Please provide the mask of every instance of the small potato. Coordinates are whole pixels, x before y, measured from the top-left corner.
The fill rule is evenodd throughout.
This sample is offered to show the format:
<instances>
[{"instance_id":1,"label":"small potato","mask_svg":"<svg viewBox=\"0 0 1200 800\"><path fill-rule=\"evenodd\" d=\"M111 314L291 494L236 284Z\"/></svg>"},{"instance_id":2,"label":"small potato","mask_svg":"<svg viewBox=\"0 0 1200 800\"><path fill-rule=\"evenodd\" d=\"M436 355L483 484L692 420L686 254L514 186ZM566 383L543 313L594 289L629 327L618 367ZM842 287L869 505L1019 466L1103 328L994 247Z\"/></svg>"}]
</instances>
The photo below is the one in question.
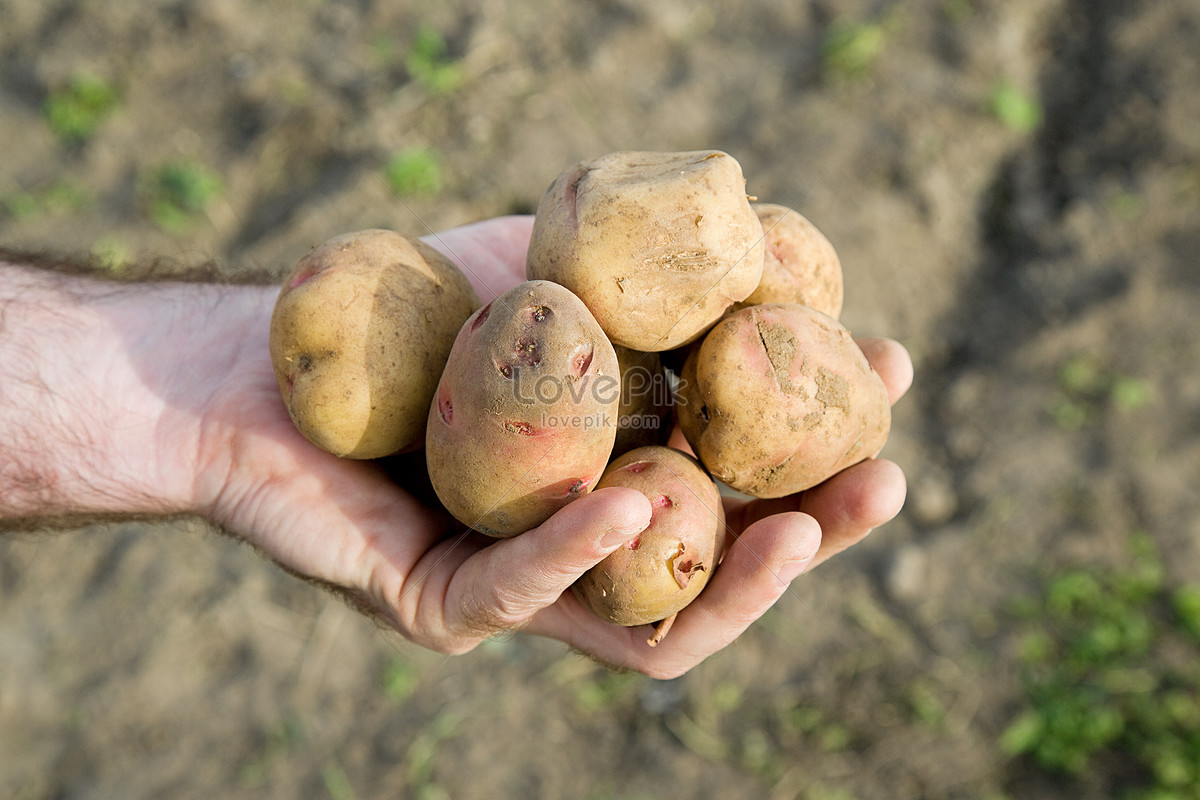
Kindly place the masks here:
<instances>
[{"instance_id":1,"label":"small potato","mask_svg":"<svg viewBox=\"0 0 1200 800\"><path fill-rule=\"evenodd\" d=\"M799 213L784 206L767 203L751 203L762 225L766 243L766 251L762 277L755 291L734 309L759 304L798 303L811 307L836 319L840 314L843 302L843 276L839 258L831 243L812 223Z\"/></svg>"},{"instance_id":2,"label":"small potato","mask_svg":"<svg viewBox=\"0 0 1200 800\"><path fill-rule=\"evenodd\" d=\"M653 513L649 526L627 545L615 551L581 577L572 587L574 594L600 618L625 626L649 624L671 617L691 602L706 585L722 555L725 537L725 517L718 488L696 460L678 450L653 446L635 449L612 461L596 487L622 486L640 490L651 502Z\"/></svg>"},{"instance_id":3,"label":"small potato","mask_svg":"<svg viewBox=\"0 0 1200 800\"><path fill-rule=\"evenodd\" d=\"M621 395L618 413L618 428L612 458L638 447L665 444L672 427L672 392L659 354L636 351L616 345L615 349L621 376Z\"/></svg>"},{"instance_id":4,"label":"small potato","mask_svg":"<svg viewBox=\"0 0 1200 800\"><path fill-rule=\"evenodd\" d=\"M483 533L500 538L514 536L539 525L561 507L592 489L603 471L614 445L620 389L617 355L584 304L564 287L545 281L532 281L516 286L466 320L456 339L428 413L426 460L430 479L440 501L459 521Z\"/></svg>"},{"instance_id":5,"label":"small potato","mask_svg":"<svg viewBox=\"0 0 1200 800\"><path fill-rule=\"evenodd\" d=\"M365 230L337 236L309 251L285 280L275 305L269 331L269 350L283 399L296 428L313 444L337 456L360 459L378 458L421 446L428 407L458 329L480 303L468 281L450 261L424 243L387 230Z\"/></svg>"},{"instance_id":6,"label":"small potato","mask_svg":"<svg viewBox=\"0 0 1200 800\"><path fill-rule=\"evenodd\" d=\"M644 152L613 153L566 170L556 178L539 203L528 252L527 277L560 282L583 300L613 343L646 353L669 350L697 339L736 302L745 299L759 283L764 259L763 229L745 194L745 181L739 163L725 152L708 151L668 153Z\"/></svg>"},{"instance_id":7,"label":"small potato","mask_svg":"<svg viewBox=\"0 0 1200 800\"><path fill-rule=\"evenodd\" d=\"M885 443L890 425L890 409L886 388L848 332L834 319L801 304L750 306L723 319L688 356L681 374L676 407L680 426L694 452L715 478L744 493L764 498L779 497L807 489L860 460L875 456Z\"/></svg>"}]
</instances>

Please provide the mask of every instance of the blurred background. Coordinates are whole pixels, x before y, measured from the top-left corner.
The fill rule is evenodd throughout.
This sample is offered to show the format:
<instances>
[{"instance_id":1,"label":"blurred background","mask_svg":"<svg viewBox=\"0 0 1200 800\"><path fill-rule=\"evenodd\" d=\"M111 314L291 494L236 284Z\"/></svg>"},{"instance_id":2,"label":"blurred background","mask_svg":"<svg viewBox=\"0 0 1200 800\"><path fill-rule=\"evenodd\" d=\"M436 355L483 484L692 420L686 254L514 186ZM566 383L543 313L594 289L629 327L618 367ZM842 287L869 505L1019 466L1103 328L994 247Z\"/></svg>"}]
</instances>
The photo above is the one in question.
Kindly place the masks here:
<instances>
[{"instance_id":1,"label":"blurred background","mask_svg":"<svg viewBox=\"0 0 1200 800\"><path fill-rule=\"evenodd\" d=\"M677 681L609 673L553 642L508 636L451 659L406 644L195 521L0 540L0 796L14 798L649 798L1145 798L1200 798L1200 262L1200 5L1193 0L861 0L573 3L337 0L0 0L0 242L9 247L93 254L115 273L151 256L165 273L212 259L236 275L276 280L312 245L341 232L380 225L414 236L503 213L531 213L548 182L573 162L621 149L725 149L742 163L751 195L797 209L834 242L846 273L845 323L857 334L895 336L914 353L917 383L897 408L886 455L904 466L911 483L906 510L861 545L805 577L739 641Z\"/></svg>"}]
</instances>

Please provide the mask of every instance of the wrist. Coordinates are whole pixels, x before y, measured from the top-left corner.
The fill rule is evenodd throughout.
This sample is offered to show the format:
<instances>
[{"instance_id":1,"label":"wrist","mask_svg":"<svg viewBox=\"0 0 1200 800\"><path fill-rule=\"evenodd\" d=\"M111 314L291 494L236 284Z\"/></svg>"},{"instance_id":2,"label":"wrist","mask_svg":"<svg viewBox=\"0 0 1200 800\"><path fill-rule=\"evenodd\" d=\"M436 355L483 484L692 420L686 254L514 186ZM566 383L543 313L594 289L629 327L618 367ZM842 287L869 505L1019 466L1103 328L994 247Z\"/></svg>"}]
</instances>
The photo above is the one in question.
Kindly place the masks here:
<instances>
[{"instance_id":1,"label":"wrist","mask_svg":"<svg viewBox=\"0 0 1200 800\"><path fill-rule=\"evenodd\" d=\"M262 288L173 283L124 285L0 263L0 524L61 518L126 517L194 512L201 503L202 420L211 400L257 344L265 353L266 318L270 311L270 294ZM258 332L263 341L249 342Z\"/></svg>"}]
</instances>

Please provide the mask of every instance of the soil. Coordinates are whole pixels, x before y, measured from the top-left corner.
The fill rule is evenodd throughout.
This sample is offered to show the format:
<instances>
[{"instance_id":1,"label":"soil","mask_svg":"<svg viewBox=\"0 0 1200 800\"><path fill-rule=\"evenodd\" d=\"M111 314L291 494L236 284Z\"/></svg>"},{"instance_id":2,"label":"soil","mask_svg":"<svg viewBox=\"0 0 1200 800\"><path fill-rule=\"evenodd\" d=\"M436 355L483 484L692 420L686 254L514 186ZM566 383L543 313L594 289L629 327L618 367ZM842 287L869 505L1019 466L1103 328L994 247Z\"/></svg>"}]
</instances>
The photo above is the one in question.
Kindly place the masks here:
<instances>
[{"instance_id":1,"label":"soil","mask_svg":"<svg viewBox=\"0 0 1200 800\"><path fill-rule=\"evenodd\" d=\"M166 270L212 260L232 273L279 277L311 246L341 232L376 226L417 234L533 207L562 168L614 150L722 149L740 160L754 196L798 209L835 244L847 278L843 320L856 334L898 337L915 355L917 384L897 408L886 455L903 465L911 483L905 511L862 544L796 582L781 602L736 643L674 682L610 673L555 643L516 635L449 659L407 644L196 521L97 527L59 536L11 536L0 542L0 796L16 798L653 798L1109 798L1130 778L1119 766L1055 779L997 744L1023 702L1012 604L1061 568L1121 566L1132 534L1147 533L1162 553L1170 586L1200 577L1200 324L1200 6L1192 0L815 0L809 3L601 3L176 0L0 0L0 242L55 252L99 251L115 261L152 253ZM206 210L185 226L165 224L145 186L156 167L181 162L205 165L221 182ZM108 81L119 100L82 141L65 144L48 123L46 101L83 73ZM442 165L438 190L397 196L383 174L393 153L431 147ZM440 32L453 68L442 83L410 55L418 29ZM877 24L856 50L828 49L850 22ZM1062 370L1080 364L1105 379L1080 388ZM1035 101L997 114L996 90Z\"/></svg>"}]
</instances>

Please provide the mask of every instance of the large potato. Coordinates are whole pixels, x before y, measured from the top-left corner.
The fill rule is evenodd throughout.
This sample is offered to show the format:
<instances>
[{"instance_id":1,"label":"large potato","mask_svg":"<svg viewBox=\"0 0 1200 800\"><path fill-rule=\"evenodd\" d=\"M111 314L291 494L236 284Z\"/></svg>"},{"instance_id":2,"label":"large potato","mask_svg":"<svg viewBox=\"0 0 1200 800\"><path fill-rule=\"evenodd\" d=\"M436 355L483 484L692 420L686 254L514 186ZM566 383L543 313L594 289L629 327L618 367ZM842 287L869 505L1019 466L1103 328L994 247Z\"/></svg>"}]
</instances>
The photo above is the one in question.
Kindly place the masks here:
<instances>
[{"instance_id":1,"label":"large potato","mask_svg":"<svg viewBox=\"0 0 1200 800\"><path fill-rule=\"evenodd\" d=\"M365 230L337 236L309 251L285 280L275 305L269 331L269 351L284 401L295 426L309 441L332 454L352 458L377 458L421 445L430 400L458 329L480 303L468 281L454 265L426 244L388 230Z\"/></svg>"},{"instance_id":2,"label":"large potato","mask_svg":"<svg viewBox=\"0 0 1200 800\"><path fill-rule=\"evenodd\" d=\"M600 618L625 626L648 624L666 619L689 605L706 585L722 556L725 534L725 517L718 488L697 461L684 453L665 447L652 446L635 449L616 459L606 469L596 488L623 486L641 491L651 502L653 513L649 527L587 572L571 587L576 596Z\"/></svg>"},{"instance_id":3,"label":"large potato","mask_svg":"<svg viewBox=\"0 0 1200 800\"><path fill-rule=\"evenodd\" d=\"M564 287L545 281L533 281L516 286L473 315L459 331L428 414L426 459L430 480L441 502L460 522L494 537L514 536L540 524L563 505L593 489L613 448L620 391L617 359L612 346L582 302Z\"/></svg>"},{"instance_id":4,"label":"large potato","mask_svg":"<svg viewBox=\"0 0 1200 800\"><path fill-rule=\"evenodd\" d=\"M698 338L736 302L745 299L759 283L764 261L763 229L745 194L745 181L738 161L723 152L713 150L675 153L633 152L613 153L566 170L556 178L539 203L527 258L527 277L556 281L582 298L612 342L635 350L652 352L673 349Z\"/></svg>"},{"instance_id":5,"label":"large potato","mask_svg":"<svg viewBox=\"0 0 1200 800\"><path fill-rule=\"evenodd\" d=\"M689 355L682 370L676 407L681 429L696 454L713 476L737 490L759 497L779 497L806 489L859 461L877 454L885 443L890 425L890 410L886 388L848 332L836 320L801 304L750 306L723 319Z\"/></svg>"},{"instance_id":6,"label":"large potato","mask_svg":"<svg viewBox=\"0 0 1200 800\"><path fill-rule=\"evenodd\" d=\"M765 237L766 249L762 278L754 292L734 308L757 304L797 303L804 304L835 318L839 317L843 302L843 276L839 258L831 243L813 224L798 212L781 205L766 203L751 203L760 220Z\"/></svg>"}]
</instances>

